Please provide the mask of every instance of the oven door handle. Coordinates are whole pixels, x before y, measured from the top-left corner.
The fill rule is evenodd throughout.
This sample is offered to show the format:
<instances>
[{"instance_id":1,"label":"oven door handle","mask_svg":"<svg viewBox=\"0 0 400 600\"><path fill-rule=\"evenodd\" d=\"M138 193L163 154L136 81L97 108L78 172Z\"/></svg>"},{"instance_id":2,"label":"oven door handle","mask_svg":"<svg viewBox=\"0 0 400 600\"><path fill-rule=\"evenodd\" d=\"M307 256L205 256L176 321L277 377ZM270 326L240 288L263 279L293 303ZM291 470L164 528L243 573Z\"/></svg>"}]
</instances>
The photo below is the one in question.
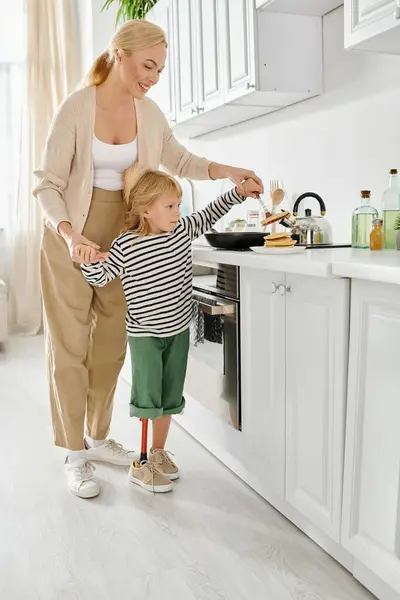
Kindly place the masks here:
<instances>
[{"instance_id":1,"label":"oven door handle","mask_svg":"<svg viewBox=\"0 0 400 600\"><path fill-rule=\"evenodd\" d=\"M202 297L201 300L198 296L193 299L197 302L199 308L203 313L214 316L223 315L231 315L235 314L236 310L236 305L233 303L226 302L222 300L218 300L218 304L207 303L207 298Z\"/></svg>"}]
</instances>

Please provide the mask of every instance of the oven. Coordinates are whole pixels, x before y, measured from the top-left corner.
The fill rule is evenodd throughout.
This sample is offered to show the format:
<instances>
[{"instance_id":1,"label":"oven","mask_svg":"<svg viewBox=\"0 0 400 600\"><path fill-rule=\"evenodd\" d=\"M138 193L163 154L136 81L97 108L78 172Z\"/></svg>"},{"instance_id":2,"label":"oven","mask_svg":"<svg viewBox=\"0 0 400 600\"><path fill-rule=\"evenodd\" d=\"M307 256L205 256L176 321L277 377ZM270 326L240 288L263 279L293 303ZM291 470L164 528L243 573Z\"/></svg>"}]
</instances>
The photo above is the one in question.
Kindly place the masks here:
<instances>
[{"instance_id":1,"label":"oven","mask_svg":"<svg viewBox=\"0 0 400 600\"><path fill-rule=\"evenodd\" d=\"M191 330L191 339L185 388L188 394L225 422L237 430L241 430L240 344L240 312L239 267L220 264L213 266L194 263L193 268L193 308L194 314Z\"/></svg>"}]
</instances>

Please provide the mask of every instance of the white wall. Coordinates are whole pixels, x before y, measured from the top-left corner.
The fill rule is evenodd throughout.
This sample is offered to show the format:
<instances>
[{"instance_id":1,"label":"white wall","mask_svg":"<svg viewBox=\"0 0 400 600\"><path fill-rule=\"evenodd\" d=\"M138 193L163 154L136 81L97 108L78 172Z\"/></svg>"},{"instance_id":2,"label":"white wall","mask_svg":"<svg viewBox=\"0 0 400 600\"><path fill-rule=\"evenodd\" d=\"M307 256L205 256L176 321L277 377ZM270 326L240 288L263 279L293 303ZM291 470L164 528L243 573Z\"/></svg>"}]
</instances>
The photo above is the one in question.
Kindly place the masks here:
<instances>
[{"instance_id":1,"label":"white wall","mask_svg":"<svg viewBox=\"0 0 400 600\"><path fill-rule=\"evenodd\" d=\"M217 161L252 168L267 182L272 178L282 178L290 200L307 191L316 191L326 200L327 216L333 227L335 241L350 241L351 223L351 211L357 206L360 189L371 189L373 203L380 209L382 191L387 185L389 168L400 168L400 57L345 51L343 47L343 7L324 17L324 49L325 91L324 95L281 111L186 143L190 150ZM202 204L210 199L208 184L197 184ZM310 200L309 205L314 211L318 207ZM233 215L244 211L239 209Z\"/></svg>"},{"instance_id":2,"label":"white wall","mask_svg":"<svg viewBox=\"0 0 400 600\"><path fill-rule=\"evenodd\" d=\"M117 2L112 3L110 7L104 11L101 10L106 0L78 0L78 14L81 43L81 56L82 72L84 75L88 71L93 60L106 49L115 30L115 25L118 6Z\"/></svg>"}]
</instances>

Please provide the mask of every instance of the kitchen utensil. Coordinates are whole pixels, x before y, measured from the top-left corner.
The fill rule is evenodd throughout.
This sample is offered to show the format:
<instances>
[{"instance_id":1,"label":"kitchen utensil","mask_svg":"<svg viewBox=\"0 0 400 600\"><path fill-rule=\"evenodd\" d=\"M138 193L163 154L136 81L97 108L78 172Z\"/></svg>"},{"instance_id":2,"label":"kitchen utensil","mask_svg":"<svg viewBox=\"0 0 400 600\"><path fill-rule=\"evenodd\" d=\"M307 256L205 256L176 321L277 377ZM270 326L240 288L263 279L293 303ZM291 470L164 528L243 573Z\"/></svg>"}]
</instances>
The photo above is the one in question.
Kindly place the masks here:
<instances>
[{"instance_id":1,"label":"kitchen utensil","mask_svg":"<svg viewBox=\"0 0 400 600\"><path fill-rule=\"evenodd\" d=\"M332 244L332 232L330 224L324 217L326 213L326 207L322 197L313 192L306 192L298 197L293 208L293 215L295 218L295 222L292 228L292 237L297 240L299 244L308 246L317 245L327 245ZM305 209L305 217L299 217L297 212L302 201L310 197L316 199L320 206L320 215L313 215L310 209Z\"/></svg>"},{"instance_id":2,"label":"kitchen utensil","mask_svg":"<svg viewBox=\"0 0 400 600\"><path fill-rule=\"evenodd\" d=\"M211 232L207 232L205 236L210 245L215 248L230 250L241 250L248 249L252 246L263 246L265 236L269 234L262 232L247 232L223 232L219 233Z\"/></svg>"},{"instance_id":3,"label":"kitchen utensil","mask_svg":"<svg viewBox=\"0 0 400 600\"><path fill-rule=\"evenodd\" d=\"M280 187L279 189L279 184L278 180L273 180L272 183L271 188L272 188L271 192L272 210L272 214L276 213L277 208L284 198L284 192ZM276 233L276 224L274 224L272 228L272 233Z\"/></svg>"},{"instance_id":4,"label":"kitchen utensil","mask_svg":"<svg viewBox=\"0 0 400 600\"><path fill-rule=\"evenodd\" d=\"M276 179L270 181L270 191L271 201L272 199L272 195L275 190L279 188L279 184L278 180L274 180Z\"/></svg>"},{"instance_id":5,"label":"kitchen utensil","mask_svg":"<svg viewBox=\"0 0 400 600\"><path fill-rule=\"evenodd\" d=\"M278 180L271 180L270 183L270 198L272 207L271 212L273 215L274 213L273 201L272 199L274 191L279 188L279 184ZM271 233L276 233L276 226L274 225L271 230Z\"/></svg>"},{"instance_id":6,"label":"kitchen utensil","mask_svg":"<svg viewBox=\"0 0 400 600\"><path fill-rule=\"evenodd\" d=\"M283 211L282 209L282 211L269 216L265 219L262 222L263 226L265 227L276 223L282 221L287 221L288 218L289 220L290 214L288 211Z\"/></svg>"},{"instance_id":7,"label":"kitchen utensil","mask_svg":"<svg viewBox=\"0 0 400 600\"><path fill-rule=\"evenodd\" d=\"M272 196L272 204L274 209L278 207L281 202L283 201L284 197L285 194L283 189L279 188L278 188L273 191Z\"/></svg>"},{"instance_id":8,"label":"kitchen utensil","mask_svg":"<svg viewBox=\"0 0 400 600\"><path fill-rule=\"evenodd\" d=\"M256 197L264 211L267 212L268 210L268 209L263 199L261 194L257 194Z\"/></svg>"},{"instance_id":9,"label":"kitchen utensil","mask_svg":"<svg viewBox=\"0 0 400 600\"><path fill-rule=\"evenodd\" d=\"M290 248L277 248L255 247L249 248L254 252L260 254L280 255L297 254L303 254L307 248L303 247L298 247L297 246Z\"/></svg>"},{"instance_id":10,"label":"kitchen utensil","mask_svg":"<svg viewBox=\"0 0 400 600\"><path fill-rule=\"evenodd\" d=\"M274 213L279 205L283 201L284 197L284 191L280 188L278 188L273 191L272 195L273 213ZM276 233L276 225L275 223L272 227L272 233Z\"/></svg>"},{"instance_id":11,"label":"kitchen utensil","mask_svg":"<svg viewBox=\"0 0 400 600\"><path fill-rule=\"evenodd\" d=\"M262 212L262 216L261 221L270 216L271 216L272 212L272 208L268 208L265 203L261 195L259 193L257 196L257 200L258 200L263 210Z\"/></svg>"}]
</instances>

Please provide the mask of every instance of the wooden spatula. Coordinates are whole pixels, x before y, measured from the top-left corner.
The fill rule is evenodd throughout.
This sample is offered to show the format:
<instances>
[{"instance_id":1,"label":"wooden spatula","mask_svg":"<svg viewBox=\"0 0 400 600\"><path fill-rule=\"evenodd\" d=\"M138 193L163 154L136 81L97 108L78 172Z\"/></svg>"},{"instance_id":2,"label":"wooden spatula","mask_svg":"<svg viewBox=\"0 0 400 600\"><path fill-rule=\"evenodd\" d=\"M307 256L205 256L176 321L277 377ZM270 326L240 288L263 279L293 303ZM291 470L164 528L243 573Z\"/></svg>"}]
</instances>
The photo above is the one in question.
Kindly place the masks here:
<instances>
[{"instance_id":1,"label":"wooden spatula","mask_svg":"<svg viewBox=\"0 0 400 600\"><path fill-rule=\"evenodd\" d=\"M271 196L273 209L273 213L275 213L278 206L280 205L284 198L284 192L281 188L277 188L272 191ZM272 225L272 233L276 233L276 225Z\"/></svg>"}]
</instances>

